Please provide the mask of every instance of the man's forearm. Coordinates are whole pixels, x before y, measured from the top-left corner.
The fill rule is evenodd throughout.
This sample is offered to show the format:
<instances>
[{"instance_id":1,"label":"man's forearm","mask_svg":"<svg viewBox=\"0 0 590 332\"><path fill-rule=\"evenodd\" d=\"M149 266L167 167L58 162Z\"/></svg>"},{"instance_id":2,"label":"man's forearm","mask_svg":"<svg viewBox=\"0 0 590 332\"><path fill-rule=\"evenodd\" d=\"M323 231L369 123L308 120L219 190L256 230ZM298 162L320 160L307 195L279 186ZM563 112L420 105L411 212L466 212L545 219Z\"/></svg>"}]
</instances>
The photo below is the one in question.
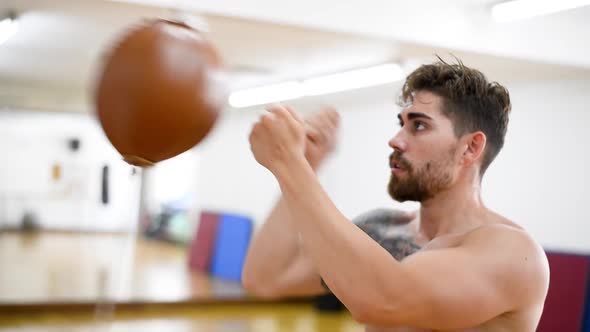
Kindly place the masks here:
<instances>
[{"instance_id":1,"label":"man's forearm","mask_svg":"<svg viewBox=\"0 0 590 332\"><path fill-rule=\"evenodd\" d=\"M293 227L301 233L303 248L313 261L320 274L330 288L345 304L350 303L358 304L364 298L375 299L380 294L367 294L371 292L379 292L387 282L385 274L379 271L387 270L388 278L393 278L397 276L388 274L397 270L394 265L399 265L389 254L361 230L341 214L321 186L315 174L308 164L300 160L293 160L288 166L275 174L279 182L286 203L293 219ZM381 262L381 270L376 269L375 262Z\"/></svg>"},{"instance_id":2,"label":"man's forearm","mask_svg":"<svg viewBox=\"0 0 590 332\"><path fill-rule=\"evenodd\" d=\"M284 271L297 255L299 251L299 241L298 234L292 224L291 218L284 199L281 197L254 238L249 248L247 256L244 264L243 277L244 283L251 286L267 285L280 274Z\"/></svg>"}]
</instances>

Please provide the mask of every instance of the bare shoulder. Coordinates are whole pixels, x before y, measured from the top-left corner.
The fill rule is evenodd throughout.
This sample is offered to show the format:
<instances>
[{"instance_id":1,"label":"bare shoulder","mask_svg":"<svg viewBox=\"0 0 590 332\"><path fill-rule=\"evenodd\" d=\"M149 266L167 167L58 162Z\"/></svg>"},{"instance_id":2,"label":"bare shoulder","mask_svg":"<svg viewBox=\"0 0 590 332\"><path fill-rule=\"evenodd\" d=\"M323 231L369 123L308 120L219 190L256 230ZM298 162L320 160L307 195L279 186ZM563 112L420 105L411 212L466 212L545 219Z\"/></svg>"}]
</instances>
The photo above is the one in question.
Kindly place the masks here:
<instances>
[{"instance_id":1,"label":"bare shoulder","mask_svg":"<svg viewBox=\"0 0 590 332\"><path fill-rule=\"evenodd\" d=\"M546 257L543 249L540 245L525 229L513 222L504 218L498 218L495 222L489 223L479 227L467 234L464 240L464 244L470 246L476 246L482 248L493 248L495 253L500 256L503 254L513 257L516 255L531 258L540 258L546 261Z\"/></svg>"},{"instance_id":2,"label":"bare shoulder","mask_svg":"<svg viewBox=\"0 0 590 332\"><path fill-rule=\"evenodd\" d=\"M499 218L498 221L479 227L468 234L463 242L463 246L477 251L498 273L498 277L505 285L505 289L510 291L514 296L529 304L534 302L543 301L546 295L549 282L549 268L546 254L540 244L520 226L504 218Z\"/></svg>"}]
</instances>

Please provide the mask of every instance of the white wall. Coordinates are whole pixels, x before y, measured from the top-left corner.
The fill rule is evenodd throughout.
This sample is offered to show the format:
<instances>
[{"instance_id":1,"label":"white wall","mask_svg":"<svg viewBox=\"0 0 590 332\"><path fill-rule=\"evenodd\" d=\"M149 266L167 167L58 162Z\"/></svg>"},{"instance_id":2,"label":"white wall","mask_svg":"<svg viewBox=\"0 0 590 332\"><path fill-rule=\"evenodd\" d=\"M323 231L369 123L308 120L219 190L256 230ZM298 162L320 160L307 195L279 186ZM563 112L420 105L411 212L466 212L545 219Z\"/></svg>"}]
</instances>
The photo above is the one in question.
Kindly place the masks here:
<instances>
[{"instance_id":1,"label":"white wall","mask_svg":"<svg viewBox=\"0 0 590 332\"><path fill-rule=\"evenodd\" d=\"M555 249L565 249L590 253L590 200L589 179L590 159L588 155L590 139L590 82L585 82L567 82L535 83L510 87L513 104L513 110L505 147L486 175L484 187L484 195L489 205L524 226L547 247Z\"/></svg>"},{"instance_id":2,"label":"white wall","mask_svg":"<svg viewBox=\"0 0 590 332\"><path fill-rule=\"evenodd\" d=\"M483 197L487 205L527 228L542 244L549 248L590 252L590 193L587 172L590 167L587 145L590 141L589 125L590 82L549 82L513 85L508 84L513 102L513 110L505 147L488 171L484 180ZM301 102L291 103L305 111L312 109L312 105L328 102L338 105L343 121L341 144L335 155L321 172L321 179L337 205L347 216L352 217L368 209L391 206L406 209L416 209L416 203L397 204L389 199L386 190L389 175L387 157L390 152L387 142L397 129L396 120L397 109L394 102L399 86L389 85L378 88L346 93ZM260 113L260 108L228 111L206 141L196 148L200 156L199 195L198 205L202 208L210 208L237 211L251 215L260 223L272 205L279 190L271 174L256 163L251 155L247 139L250 128Z\"/></svg>"},{"instance_id":3,"label":"white wall","mask_svg":"<svg viewBox=\"0 0 590 332\"><path fill-rule=\"evenodd\" d=\"M41 227L55 229L115 231L135 229L138 207L139 174L132 174L132 168L122 161L120 157L108 142L94 118L83 114L53 113L44 113L21 110L0 112L0 205L0 227L14 227L20 225L24 212L31 211L37 216ZM109 165L109 203L105 205L101 201L101 183L102 167ZM76 137L81 141L80 149L75 152L69 150L67 140ZM61 170L59 178L54 179L52 169L54 165L59 165Z\"/></svg>"}]
</instances>

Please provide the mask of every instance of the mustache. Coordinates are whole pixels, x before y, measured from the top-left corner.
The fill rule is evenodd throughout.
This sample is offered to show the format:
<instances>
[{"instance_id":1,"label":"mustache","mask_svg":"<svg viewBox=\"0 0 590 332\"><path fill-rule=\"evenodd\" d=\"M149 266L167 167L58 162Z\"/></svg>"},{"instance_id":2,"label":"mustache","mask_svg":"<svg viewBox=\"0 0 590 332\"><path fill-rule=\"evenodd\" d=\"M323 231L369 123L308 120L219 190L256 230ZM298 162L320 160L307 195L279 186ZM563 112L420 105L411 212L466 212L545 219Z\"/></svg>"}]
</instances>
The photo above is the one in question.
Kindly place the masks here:
<instances>
[{"instance_id":1,"label":"mustache","mask_svg":"<svg viewBox=\"0 0 590 332\"><path fill-rule=\"evenodd\" d=\"M402 168L407 169L411 169L411 164L408 160L403 157L402 153L398 152L399 151L395 151L389 155L389 162L392 166L394 162L400 165Z\"/></svg>"}]
</instances>

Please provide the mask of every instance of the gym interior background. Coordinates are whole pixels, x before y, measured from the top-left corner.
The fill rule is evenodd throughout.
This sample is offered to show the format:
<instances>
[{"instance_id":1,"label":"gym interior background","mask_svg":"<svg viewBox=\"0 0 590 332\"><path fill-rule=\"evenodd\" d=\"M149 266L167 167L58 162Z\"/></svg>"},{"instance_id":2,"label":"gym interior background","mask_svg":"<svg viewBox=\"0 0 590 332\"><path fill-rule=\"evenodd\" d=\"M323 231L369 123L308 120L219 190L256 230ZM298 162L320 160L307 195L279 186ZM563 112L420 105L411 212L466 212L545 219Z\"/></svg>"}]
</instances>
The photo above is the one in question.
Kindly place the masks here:
<instances>
[{"instance_id":1,"label":"gym interior background","mask_svg":"<svg viewBox=\"0 0 590 332\"><path fill-rule=\"evenodd\" d=\"M396 131L396 97L405 74L439 55L446 59L458 58L508 87L514 104L505 147L484 178L483 195L486 204L525 227L546 248L551 264L551 287L539 331L590 331L588 296L590 238L590 159L587 146L590 141L590 5L553 12L533 8L553 1L530 3L522 11L493 9L501 0L338 1L334 0L285 2L262 0L237 1L131 0L112 1L36 0L1 0L0 16L0 331L82 331L107 329L111 331L363 331L334 298L322 297L267 301L248 296L239 283L239 268L251 237L280 193L270 174L254 161L246 138L265 103L283 99L303 112L310 112L325 104L335 105L342 115L341 141L335 153L319 173L322 182L339 208L349 217L380 206L412 210L417 205L392 203L387 194L389 139ZM387 65L389 75L360 86L345 80L315 93L276 96L269 92L231 100L210 135L195 148L145 171L126 164L106 139L94 115L92 95L98 67L112 41L131 24L152 17L187 20L201 26L224 57L232 93L284 82L302 82L310 78Z\"/></svg>"}]
</instances>

